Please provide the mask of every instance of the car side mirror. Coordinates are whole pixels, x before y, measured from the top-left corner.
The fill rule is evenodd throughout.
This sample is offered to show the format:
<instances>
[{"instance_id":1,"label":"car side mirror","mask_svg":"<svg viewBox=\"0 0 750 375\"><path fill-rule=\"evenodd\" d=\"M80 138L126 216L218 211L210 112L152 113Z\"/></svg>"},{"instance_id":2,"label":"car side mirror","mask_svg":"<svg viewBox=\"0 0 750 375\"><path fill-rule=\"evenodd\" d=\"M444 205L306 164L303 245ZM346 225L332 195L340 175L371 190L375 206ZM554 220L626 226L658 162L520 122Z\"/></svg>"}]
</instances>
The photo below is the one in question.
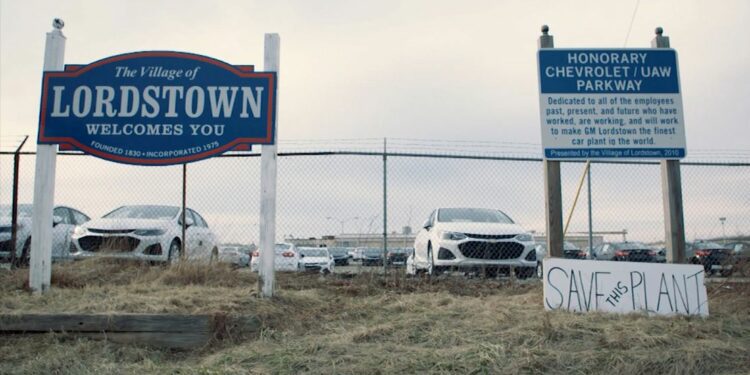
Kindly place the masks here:
<instances>
[{"instance_id":1,"label":"car side mirror","mask_svg":"<svg viewBox=\"0 0 750 375\"><path fill-rule=\"evenodd\" d=\"M194 225L195 224L193 219L189 217L187 217L185 221L186 223L186 227L189 227Z\"/></svg>"},{"instance_id":2,"label":"car side mirror","mask_svg":"<svg viewBox=\"0 0 750 375\"><path fill-rule=\"evenodd\" d=\"M430 220L426 220L423 224L422 227L427 230L429 230L431 227L432 226Z\"/></svg>"},{"instance_id":3,"label":"car side mirror","mask_svg":"<svg viewBox=\"0 0 750 375\"><path fill-rule=\"evenodd\" d=\"M59 224L63 222L63 218L61 216L55 215L53 217L53 227L58 225Z\"/></svg>"},{"instance_id":4,"label":"car side mirror","mask_svg":"<svg viewBox=\"0 0 750 375\"><path fill-rule=\"evenodd\" d=\"M304 258L306 256L304 254L300 254L300 258Z\"/></svg>"}]
</instances>

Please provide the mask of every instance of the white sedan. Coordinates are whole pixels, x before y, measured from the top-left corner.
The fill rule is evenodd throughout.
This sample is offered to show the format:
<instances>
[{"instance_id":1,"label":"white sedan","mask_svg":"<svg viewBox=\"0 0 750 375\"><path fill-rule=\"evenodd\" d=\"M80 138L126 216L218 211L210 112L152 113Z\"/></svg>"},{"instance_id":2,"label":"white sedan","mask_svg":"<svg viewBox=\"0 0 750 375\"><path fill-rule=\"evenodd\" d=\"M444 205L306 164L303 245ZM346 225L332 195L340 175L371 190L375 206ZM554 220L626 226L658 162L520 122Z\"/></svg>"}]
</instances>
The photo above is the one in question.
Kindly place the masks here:
<instances>
[{"instance_id":1,"label":"white sedan","mask_svg":"<svg viewBox=\"0 0 750 375\"><path fill-rule=\"evenodd\" d=\"M51 248L52 260L69 259L70 237L76 225L81 225L90 220L88 216L77 210L66 206L55 206L53 212L52 249ZM28 264L30 255L32 216L33 204L18 204L16 247L16 258L19 264ZM12 242L12 207L8 205L0 205L0 259L9 259Z\"/></svg>"},{"instance_id":2,"label":"white sedan","mask_svg":"<svg viewBox=\"0 0 750 375\"><path fill-rule=\"evenodd\" d=\"M277 271L299 271L300 255L295 244L287 243L275 243L274 269ZM256 250L253 254L251 262L251 270L257 272L259 268L259 262L260 250Z\"/></svg>"},{"instance_id":3,"label":"white sedan","mask_svg":"<svg viewBox=\"0 0 750 375\"><path fill-rule=\"evenodd\" d=\"M72 238L71 254L74 259L81 259L96 256L135 259L150 261L172 262L179 261L182 247L182 221L181 208L172 206L146 205L121 206L99 219L95 219L75 228ZM202 216L193 210L188 208L185 213L186 231L186 260L207 260L218 254L217 239Z\"/></svg>"},{"instance_id":4,"label":"white sedan","mask_svg":"<svg viewBox=\"0 0 750 375\"><path fill-rule=\"evenodd\" d=\"M300 270L309 271L317 271L326 274L333 272L335 263L334 259L327 248L313 247L299 247L300 259Z\"/></svg>"},{"instance_id":5,"label":"white sedan","mask_svg":"<svg viewBox=\"0 0 750 375\"><path fill-rule=\"evenodd\" d=\"M415 238L414 255L407 265L407 272L416 273L438 274L448 270L456 270L481 272L490 277L494 277L500 272L509 272L512 267L519 278L526 278L534 275L536 267L535 243L531 234L515 223L505 214L499 210L478 208L440 208L433 211Z\"/></svg>"}]
</instances>

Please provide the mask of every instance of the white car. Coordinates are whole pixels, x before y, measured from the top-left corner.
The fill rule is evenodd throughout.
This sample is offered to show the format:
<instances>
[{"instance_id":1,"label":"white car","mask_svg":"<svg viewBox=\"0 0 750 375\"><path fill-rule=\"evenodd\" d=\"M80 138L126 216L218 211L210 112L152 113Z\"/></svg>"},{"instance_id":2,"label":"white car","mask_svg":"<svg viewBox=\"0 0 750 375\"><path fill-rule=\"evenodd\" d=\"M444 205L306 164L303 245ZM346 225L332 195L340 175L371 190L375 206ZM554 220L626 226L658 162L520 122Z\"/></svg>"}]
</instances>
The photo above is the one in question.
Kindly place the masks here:
<instances>
[{"instance_id":1,"label":"white car","mask_svg":"<svg viewBox=\"0 0 750 375\"><path fill-rule=\"evenodd\" d=\"M82 259L95 256L104 256L118 258L138 259L148 261L172 262L179 261L182 247L182 216L180 207L153 205L135 205L120 207L98 219L91 220L83 225L76 227L72 236L71 254L74 259ZM202 216L190 208L186 209L186 260L207 260L218 254L216 237Z\"/></svg>"},{"instance_id":2,"label":"white car","mask_svg":"<svg viewBox=\"0 0 750 375\"><path fill-rule=\"evenodd\" d=\"M294 271L292 272L299 271L300 255L295 244L287 243L277 243L275 246L275 252L274 269L277 271ZM251 262L251 270L257 272L259 268L259 262L260 250L256 250L253 254Z\"/></svg>"},{"instance_id":3,"label":"white car","mask_svg":"<svg viewBox=\"0 0 750 375\"><path fill-rule=\"evenodd\" d=\"M218 252L218 261L228 263L235 265L239 267L249 267L250 263L250 256L247 252L245 247L235 246L220 246Z\"/></svg>"},{"instance_id":4,"label":"white car","mask_svg":"<svg viewBox=\"0 0 750 375\"><path fill-rule=\"evenodd\" d=\"M492 278L502 271L510 272L513 267L518 278L526 278L535 274L536 264L535 244L532 235L499 210L479 208L440 208L433 211L415 238L415 254L407 266L407 272L416 273L438 274L448 270L456 270L481 272Z\"/></svg>"},{"instance_id":5,"label":"white car","mask_svg":"<svg viewBox=\"0 0 750 375\"><path fill-rule=\"evenodd\" d=\"M52 254L52 260L58 260L69 259L70 238L76 225L81 225L90 220L88 216L75 209L64 206L57 206L53 208ZM29 264L32 223L32 216L33 206L29 204L18 204L16 248L16 259L19 264ZM12 205L0 205L0 259L10 259L12 228Z\"/></svg>"},{"instance_id":6,"label":"white car","mask_svg":"<svg viewBox=\"0 0 750 375\"><path fill-rule=\"evenodd\" d=\"M335 262L327 248L313 247L299 247L300 261L300 270L307 271L317 271L325 274L333 272Z\"/></svg>"}]
</instances>

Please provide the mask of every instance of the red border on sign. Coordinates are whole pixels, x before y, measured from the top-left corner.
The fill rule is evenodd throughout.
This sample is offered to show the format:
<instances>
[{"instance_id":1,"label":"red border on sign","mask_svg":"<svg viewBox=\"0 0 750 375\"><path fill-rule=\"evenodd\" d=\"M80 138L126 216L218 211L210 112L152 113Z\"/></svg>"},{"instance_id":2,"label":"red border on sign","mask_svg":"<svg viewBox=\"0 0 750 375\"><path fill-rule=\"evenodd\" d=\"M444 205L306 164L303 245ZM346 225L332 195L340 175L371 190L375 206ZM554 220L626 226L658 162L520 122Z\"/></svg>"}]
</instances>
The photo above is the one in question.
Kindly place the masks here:
<instances>
[{"instance_id":1,"label":"red border on sign","mask_svg":"<svg viewBox=\"0 0 750 375\"><path fill-rule=\"evenodd\" d=\"M130 164L153 165L168 165L200 160L248 144L269 144L274 140L273 125L276 114L272 111L274 104L276 77L275 73L263 72L254 72L254 65L240 65L234 66L220 60L201 55L189 53L172 51L145 51L123 54L109 57L87 65L65 65L65 71L44 72L43 79L38 142L47 143L69 144L87 153L106 159ZM85 145L70 137L48 137L44 136L48 93L48 81L50 77L76 77L94 68L111 63L143 57L168 57L194 60L209 63L243 78L267 78L269 82L269 98L267 108L267 121L266 138L238 138L217 148L188 156L166 159L146 159L120 156L100 151Z\"/></svg>"}]
</instances>

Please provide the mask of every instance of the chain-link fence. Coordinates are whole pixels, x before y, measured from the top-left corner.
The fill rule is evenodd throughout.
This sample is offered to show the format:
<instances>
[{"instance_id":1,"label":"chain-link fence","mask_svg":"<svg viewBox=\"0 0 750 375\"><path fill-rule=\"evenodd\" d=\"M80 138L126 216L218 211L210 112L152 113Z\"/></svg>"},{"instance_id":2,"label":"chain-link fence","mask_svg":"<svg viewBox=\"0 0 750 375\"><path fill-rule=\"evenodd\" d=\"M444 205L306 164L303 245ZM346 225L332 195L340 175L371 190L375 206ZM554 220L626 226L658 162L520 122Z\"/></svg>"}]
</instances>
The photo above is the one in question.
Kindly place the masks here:
<instances>
[{"instance_id":1,"label":"chain-link fence","mask_svg":"<svg viewBox=\"0 0 750 375\"><path fill-rule=\"evenodd\" d=\"M470 144L387 140L369 140L365 145L346 143L282 143L278 163L278 188L276 265L279 270L345 273L390 268L410 273L477 272L491 276L514 273L518 277L531 277L544 254L544 191L541 159L529 153L534 146ZM257 150L249 153L233 153L185 166L186 233L182 233L183 166L141 167L117 164L80 154L60 153L57 163L55 197L53 258L60 261L102 254L160 262L175 261L183 258L227 261L256 269L259 239L260 159ZM562 162L563 212L567 223L565 256L569 258L626 261L664 262L664 220L659 163L658 162L591 162L590 179L582 178L585 163ZM681 167L688 261L705 265L707 272L728 275L738 269L750 251L750 164L746 159L726 161L715 162L684 160ZM18 214L16 252L21 264L27 256L33 188L34 153L24 151L17 157L10 151L0 154L0 213L0 256L8 258L12 247L11 224L14 177L17 163ZM451 210L459 207L501 210L492 212ZM571 215L575 195L580 197Z\"/></svg>"}]
</instances>

